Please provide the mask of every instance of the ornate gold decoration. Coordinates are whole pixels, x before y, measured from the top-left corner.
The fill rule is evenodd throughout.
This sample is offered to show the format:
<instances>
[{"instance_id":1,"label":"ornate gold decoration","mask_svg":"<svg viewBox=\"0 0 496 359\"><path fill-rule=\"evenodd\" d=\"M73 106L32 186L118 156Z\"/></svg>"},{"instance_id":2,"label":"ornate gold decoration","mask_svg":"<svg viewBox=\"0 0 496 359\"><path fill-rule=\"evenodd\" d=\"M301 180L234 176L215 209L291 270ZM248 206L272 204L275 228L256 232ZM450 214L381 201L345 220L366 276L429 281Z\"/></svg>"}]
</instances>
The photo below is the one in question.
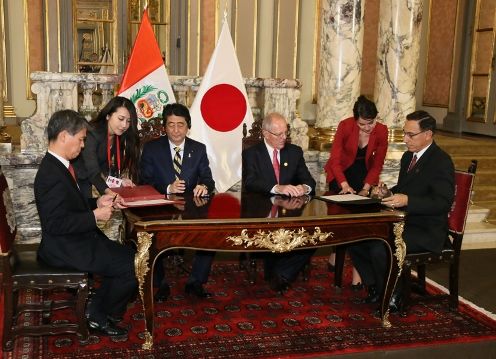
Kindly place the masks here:
<instances>
[{"instance_id":1,"label":"ornate gold decoration","mask_svg":"<svg viewBox=\"0 0 496 359\"><path fill-rule=\"evenodd\" d=\"M398 263L399 271L397 276L395 279L395 287L401 274L405 256L406 256L406 245L402 237L402 235L404 228L404 222L398 222L394 224L393 232L395 237L395 250L394 254L397 259ZM383 327L387 328L391 328L391 324L389 320L389 307L388 307L382 319L382 323Z\"/></svg>"},{"instance_id":2,"label":"ornate gold decoration","mask_svg":"<svg viewBox=\"0 0 496 359\"><path fill-rule=\"evenodd\" d=\"M328 237L333 235L332 231L329 233L321 232L320 227L316 227L312 236L303 227L297 231L293 230L279 229L272 232L258 231L253 237L249 237L246 229L243 229L240 236L230 236L226 238L231 241L236 245L243 245L247 248L252 246L260 248L265 248L277 253L287 252L307 244L315 244L319 242L325 241Z\"/></svg>"},{"instance_id":3,"label":"ornate gold decoration","mask_svg":"<svg viewBox=\"0 0 496 359\"><path fill-rule=\"evenodd\" d=\"M134 262L135 268L135 274L138 281L138 286L139 292L143 306L143 311L145 310L144 301L143 285L145 276L149 269L148 263L149 259L149 249L152 243L152 234L145 232L139 232L137 235L138 240L137 247L137 251ZM142 348L146 350L150 350L153 345L153 338L152 334L145 329L145 342L142 344ZM146 315L145 317L145 327L146 329Z\"/></svg>"},{"instance_id":4,"label":"ornate gold decoration","mask_svg":"<svg viewBox=\"0 0 496 359\"><path fill-rule=\"evenodd\" d=\"M401 274L405 256L406 256L406 245L402 237L402 235L404 228L404 222L396 222L398 223L394 223L394 227L393 231L395 236L395 247L396 247L394 255L395 255L398 261L399 270L398 277L399 278Z\"/></svg>"}]
</instances>

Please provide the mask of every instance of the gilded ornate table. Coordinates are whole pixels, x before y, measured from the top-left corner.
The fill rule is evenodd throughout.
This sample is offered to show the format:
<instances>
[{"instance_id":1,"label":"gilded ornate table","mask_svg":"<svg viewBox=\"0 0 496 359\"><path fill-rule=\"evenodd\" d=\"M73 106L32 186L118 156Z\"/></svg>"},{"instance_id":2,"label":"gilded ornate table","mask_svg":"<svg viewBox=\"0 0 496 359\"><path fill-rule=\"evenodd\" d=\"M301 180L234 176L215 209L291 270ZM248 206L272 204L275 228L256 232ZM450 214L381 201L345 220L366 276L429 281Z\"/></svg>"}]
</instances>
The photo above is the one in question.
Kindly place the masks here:
<instances>
[{"instance_id":1,"label":"gilded ornate table","mask_svg":"<svg viewBox=\"0 0 496 359\"><path fill-rule=\"evenodd\" d=\"M126 217L128 237L135 238L138 247L135 261L135 265L146 323L144 349L150 349L153 344L154 306L153 299L152 270L159 254L168 250L181 248L210 250L232 252L283 252L305 248L317 248L372 239L384 241L389 254L389 271L387 272L386 289L381 302L381 320L384 327L390 327L388 303L400 272L405 254L405 245L402 239L404 212L387 209L377 204L367 205L339 205L308 197L296 199L278 198L246 193L223 193L207 198L198 198L184 197L184 204L149 207L129 208L124 211Z\"/></svg>"}]
</instances>

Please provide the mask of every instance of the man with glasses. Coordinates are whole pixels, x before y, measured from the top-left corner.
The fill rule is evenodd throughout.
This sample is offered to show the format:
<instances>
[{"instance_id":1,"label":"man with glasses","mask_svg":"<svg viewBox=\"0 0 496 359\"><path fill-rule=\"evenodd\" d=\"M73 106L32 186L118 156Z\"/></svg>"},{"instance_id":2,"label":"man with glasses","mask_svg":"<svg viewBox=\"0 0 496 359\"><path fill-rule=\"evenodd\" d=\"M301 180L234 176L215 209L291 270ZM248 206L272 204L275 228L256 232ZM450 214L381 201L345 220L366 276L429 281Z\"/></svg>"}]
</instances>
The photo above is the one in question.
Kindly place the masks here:
<instances>
[{"instance_id":1,"label":"man with glasses","mask_svg":"<svg viewBox=\"0 0 496 359\"><path fill-rule=\"evenodd\" d=\"M262 125L263 141L243 151L242 155L243 177L243 187L248 192L262 193L295 197L306 195L314 191L316 183L312 177L306 165L301 147L292 144L286 143L288 127L285 119L281 114L271 113L264 118ZM265 278L270 281L270 285L273 290L280 292L285 291L313 254L314 250L303 250L284 254L270 254L265 257Z\"/></svg>"},{"instance_id":2,"label":"man with glasses","mask_svg":"<svg viewBox=\"0 0 496 359\"><path fill-rule=\"evenodd\" d=\"M406 211L406 215L403 236L408 253L427 251L440 253L444 247L448 231L448 216L454 197L454 166L450 156L439 147L433 139L436 128L436 120L428 113L424 111L417 111L407 115L403 130L404 138L408 151L404 153L401 159L399 175L397 185L391 188L391 192L382 199L382 203L391 208L399 208ZM365 283L375 290L369 290L368 302L379 301L379 295L384 288L384 280L386 269L386 253L384 245L375 241L367 241L350 249L351 256L356 267ZM397 289L390 303L391 311L399 311L399 292ZM372 192L377 193L375 188Z\"/></svg>"}]
</instances>

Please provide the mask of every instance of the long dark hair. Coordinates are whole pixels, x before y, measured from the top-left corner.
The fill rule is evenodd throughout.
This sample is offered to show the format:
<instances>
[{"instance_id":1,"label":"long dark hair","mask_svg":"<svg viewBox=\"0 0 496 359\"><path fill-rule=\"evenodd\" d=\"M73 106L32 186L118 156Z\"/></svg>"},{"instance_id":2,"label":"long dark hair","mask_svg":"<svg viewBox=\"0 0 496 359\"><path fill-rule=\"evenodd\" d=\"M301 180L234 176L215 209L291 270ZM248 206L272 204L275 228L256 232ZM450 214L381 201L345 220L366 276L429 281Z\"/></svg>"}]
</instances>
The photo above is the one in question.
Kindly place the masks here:
<instances>
[{"instance_id":1,"label":"long dark hair","mask_svg":"<svg viewBox=\"0 0 496 359\"><path fill-rule=\"evenodd\" d=\"M130 115L131 122L129 128L120 137L120 145L124 152L123 170L128 170L130 178L133 182L138 182L139 155L140 151L139 146L139 140L137 124L138 120L136 109L133 103L128 99L124 97L116 96L109 101L101 110L98 114L96 118L91 121L91 124L96 128L108 127L107 116L111 116L119 108L123 107L127 109Z\"/></svg>"}]
</instances>

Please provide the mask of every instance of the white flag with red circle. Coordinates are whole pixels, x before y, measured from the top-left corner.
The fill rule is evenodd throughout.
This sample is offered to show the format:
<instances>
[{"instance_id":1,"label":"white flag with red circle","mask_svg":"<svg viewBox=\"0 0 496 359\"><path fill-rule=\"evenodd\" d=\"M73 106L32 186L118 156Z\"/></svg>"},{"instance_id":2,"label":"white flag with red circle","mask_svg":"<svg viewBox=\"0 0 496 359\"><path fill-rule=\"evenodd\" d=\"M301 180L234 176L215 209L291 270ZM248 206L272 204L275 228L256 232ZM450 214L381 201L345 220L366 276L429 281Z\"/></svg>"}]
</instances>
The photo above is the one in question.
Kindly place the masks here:
<instances>
[{"instance_id":1,"label":"white flag with red circle","mask_svg":"<svg viewBox=\"0 0 496 359\"><path fill-rule=\"evenodd\" d=\"M138 125L151 118L162 116L163 108L166 104L176 102L175 98L162 57L148 14L147 8L145 7L141 23L124 73L118 93L119 95L130 99L136 106L139 121Z\"/></svg>"},{"instance_id":2,"label":"white flag with red circle","mask_svg":"<svg viewBox=\"0 0 496 359\"><path fill-rule=\"evenodd\" d=\"M253 116L249 105L245 86L229 30L225 20L218 41L190 110L192 121L190 137L205 144L207 148L208 157L218 192L224 192L241 180L241 159L243 122L250 130L253 120Z\"/></svg>"}]
</instances>

